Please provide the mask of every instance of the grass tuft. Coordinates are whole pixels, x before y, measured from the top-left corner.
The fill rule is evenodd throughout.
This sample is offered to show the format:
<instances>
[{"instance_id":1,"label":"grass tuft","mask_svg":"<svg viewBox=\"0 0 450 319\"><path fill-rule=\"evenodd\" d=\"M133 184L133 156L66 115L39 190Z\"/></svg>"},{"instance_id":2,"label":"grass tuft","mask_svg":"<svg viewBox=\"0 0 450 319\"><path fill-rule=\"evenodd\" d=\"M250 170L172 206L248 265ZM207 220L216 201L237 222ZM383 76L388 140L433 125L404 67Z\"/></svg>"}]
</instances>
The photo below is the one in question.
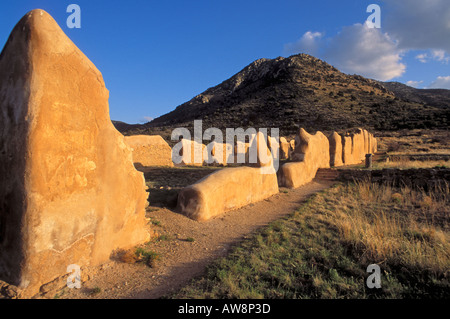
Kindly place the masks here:
<instances>
[{"instance_id":1,"label":"grass tuft","mask_svg":"<svg viewBox=\"0 0 450 319\"><path fill-rule=\"evenodd\" d=\"M160 254L142 247L140 247L136 249L135 254L137 256L138 260L142 261L147 265L150 267L154 267L156 262L161 258Z\"/></svg>"}]
</instances>

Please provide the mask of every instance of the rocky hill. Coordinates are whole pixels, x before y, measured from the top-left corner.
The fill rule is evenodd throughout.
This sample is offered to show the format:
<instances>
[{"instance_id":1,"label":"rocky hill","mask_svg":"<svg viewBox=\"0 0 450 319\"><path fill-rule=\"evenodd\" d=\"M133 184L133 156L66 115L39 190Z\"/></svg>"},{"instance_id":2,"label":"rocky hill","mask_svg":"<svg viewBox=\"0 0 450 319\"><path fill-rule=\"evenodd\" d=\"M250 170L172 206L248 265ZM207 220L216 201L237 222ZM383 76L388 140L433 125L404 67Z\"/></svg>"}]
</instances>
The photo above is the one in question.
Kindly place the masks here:
<instances>
[{"instance_id":1,"label":"rocky hill","mask_svg":"<svg viewBox=\"0 0 450 319\"><path fill-rule=\"evenodd\" d=\"M450 104L450 90L442 89L417 89L398 82L383 82L382 85L393 92L399 98L405 101L420 103L441 108L449 108Z\"/></svg>"},{"instance_id":2,"label":"rocky hill","mask_svg":"<svg viewBox=\"0 0 450 319\"><path fill-rule=\"evenodd\" d=\"M160 134L167 138L174 127L192 127L194 119L203 119L203 128L210 127L224 128L251 127L278 127L282 135L294 134L300 126L309 131L321 130L326 131L348 129L358 127L379 130L395 130L405 128L447 128L450 117L450 91L443 89L439 98L435 98L432 92L423 92L419 90L390 83L384 83L368 79L358 75L347 75L323 61L306 54L299 54L287 58L261 59L255 61L226 81L205 91L172 111L146 124L127 128L121 131L127 134Z\"/></svg>"}]
</instances>

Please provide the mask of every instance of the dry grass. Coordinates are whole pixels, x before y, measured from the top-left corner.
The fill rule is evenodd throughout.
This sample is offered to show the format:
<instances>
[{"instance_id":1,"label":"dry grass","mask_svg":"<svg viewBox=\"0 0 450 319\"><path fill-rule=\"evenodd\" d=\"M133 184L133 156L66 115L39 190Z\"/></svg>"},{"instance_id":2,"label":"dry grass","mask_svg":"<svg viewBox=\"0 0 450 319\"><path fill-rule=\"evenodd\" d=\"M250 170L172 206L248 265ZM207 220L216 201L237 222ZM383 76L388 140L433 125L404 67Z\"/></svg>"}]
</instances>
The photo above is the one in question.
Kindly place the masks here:
<instances>
[{"instance_id":1,"label":"dry grass","mask_svg":"<svg viewBox=\"0 0 450 319\"><path fill-rule=\"evenodd\" d=\"M426 168L445 167L449 168L450 166L450 162L448 161L441 160L437 161L418 161L420 160L413 161L405 159L402 159L398 161L382 162L373 163L373 168L375 169L394 168L402 169L415 168Z\"/></svg>"},{"instance_id":2,"label":"dry grass","mask_svg":"<svg viewBox=\"0 0 450 319\"><path fill-rule=\"evenodd\" d=\"M356 184L340 185L315 195L296 212L287 218L277 221L259 231L235 249L228 257L221 259L211 266L204 277L198 279L175 295L176 298L391 298L448 298L450 293L449 273L450 265L449 225L450 203L449 185L428 192L362 182ZM364 282L368 275L366 269L369 264L379 264L382 271L381 289L369 289Z\"/></svg>"},{"instance_id":3,"label":"dry grass","mask_svg":"<svg viewBox=\"0 0 450 319\"><path fill-rule=\"evenodd\" d=\"M405 264L414 268L430 270L439 273L445 273L450 267L450 254L448 220L450 209L449 201L450 195L448 185L430 193L404 188L396 190L389 186L362 182L356 184L356 194L361 199L355 203L345 199L336 207L335 214L337 218L336 224L344 242L358 249L366 259L381 263L387 260L394 260L399 264ZM348 191L353 191L349 185ZM352 205L352 209L348 209L349 205Z\"/></svg>"},{"instance_id":4,"label":"dry grass","mask_svg":"<svg viewBox=\"0 0 450 319\"><path fill-rule=\"evenodd\" d=\"M450 154L450 132L442 130L417 130L404 130L393 132L381 132L377 134L379 150L388 152L393 155L404 154Z\"/></svg>"}]
</instances>

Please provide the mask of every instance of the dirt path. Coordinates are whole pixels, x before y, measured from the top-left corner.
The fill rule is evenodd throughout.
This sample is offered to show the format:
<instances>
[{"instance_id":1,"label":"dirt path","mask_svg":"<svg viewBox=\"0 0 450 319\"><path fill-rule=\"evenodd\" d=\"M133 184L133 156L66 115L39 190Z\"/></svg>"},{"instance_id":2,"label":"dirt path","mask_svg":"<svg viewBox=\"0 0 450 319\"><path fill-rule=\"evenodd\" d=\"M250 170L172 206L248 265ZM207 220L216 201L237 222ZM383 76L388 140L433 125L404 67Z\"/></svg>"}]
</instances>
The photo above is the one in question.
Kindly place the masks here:
<instances>
[{"instance_id":1,"label":"dirt path","mask_svg":"<svg viewBox=\"0 0 450 319\"><path fill-rule=\"evenodd\" d=\"M231 247L259 228L294 211L306 199L311 195L332 185L333 181L314 181L304 186L293 190L281 188L279 193L265 200L225 214L206 222L197 222L164 208L151 208L148 215L155 222L160 224L152 227L162 236L160 240L150 245L151 250L161 254L161 259L153 269L142 263L129 264L117 262L111 262L101 268L93 279L84 283L82 289L70 289L66 288L58 294L60 298L99 298L103 299L130 298L136 299L145 298L159 298L177 290L187 284L194 277L202 274L208 264L218 257L225 256Z\"/></svg>"}]
</instances>

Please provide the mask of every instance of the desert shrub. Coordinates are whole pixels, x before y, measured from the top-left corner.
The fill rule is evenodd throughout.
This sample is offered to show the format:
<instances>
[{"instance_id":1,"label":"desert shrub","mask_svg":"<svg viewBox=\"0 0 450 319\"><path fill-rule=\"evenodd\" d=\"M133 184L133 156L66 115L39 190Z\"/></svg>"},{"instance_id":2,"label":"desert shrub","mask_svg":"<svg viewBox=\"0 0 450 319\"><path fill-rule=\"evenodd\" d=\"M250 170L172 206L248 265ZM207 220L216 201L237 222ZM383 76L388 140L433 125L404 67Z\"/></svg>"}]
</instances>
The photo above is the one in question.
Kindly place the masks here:
<instances>
[{"instance_id":1,"label":"desert shrub","mask_svg":"<svg viewBox=\"0 0 450 319\"><path fill-rule=\"evenodd\" d=\"M401 144L397 142L393 141L392 141L387 144L387 151L390 152L396 152L400 150L401 148Z\"/></svg>"}]
</instances>

